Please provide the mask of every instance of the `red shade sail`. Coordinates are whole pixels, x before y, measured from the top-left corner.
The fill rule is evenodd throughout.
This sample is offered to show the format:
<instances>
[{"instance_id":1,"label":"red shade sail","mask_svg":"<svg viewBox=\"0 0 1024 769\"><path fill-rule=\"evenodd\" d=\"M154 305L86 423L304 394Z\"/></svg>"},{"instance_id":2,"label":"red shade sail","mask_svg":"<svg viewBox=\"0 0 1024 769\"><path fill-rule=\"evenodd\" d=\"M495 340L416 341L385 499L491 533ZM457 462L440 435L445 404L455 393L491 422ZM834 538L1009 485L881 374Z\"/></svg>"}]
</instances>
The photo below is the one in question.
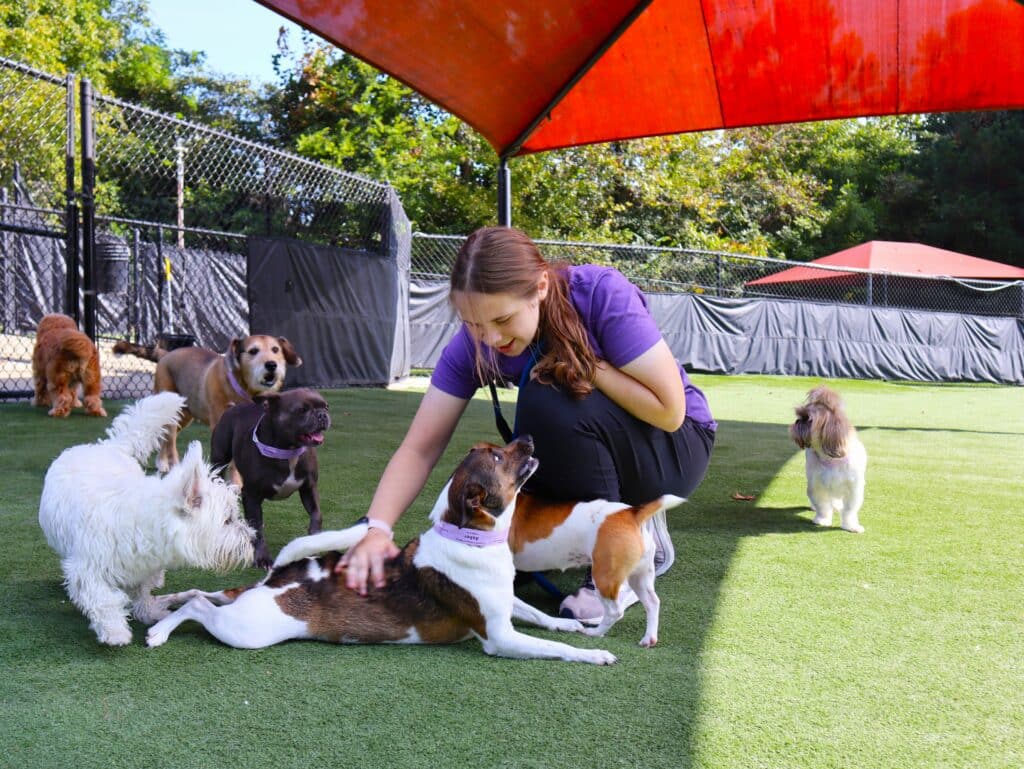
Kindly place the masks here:
<instances>
[{"instance_id":1,"label":"red shade sail","mask_svg":"<svg viewBox=\"0 0 1024 769\"><path fill-rule=\"evenodd\" d=\"M877 241L871 241L812 261L807 265L826 265L832 267L852 267L865 270L932 277L936 276L999 280L1024 280L1024 269L1001 263L916 243ZM746 283L747 286L756 286L833 281L856 274L832 270L817 269L811 266L798 266Z\"/></svg>"},{"instance_id":2,"label":"red shade sail","mask_svg":"<svg viewBox=\"0 0 1024 769\"><path fill-rule=\"evenodd\" d=\"M741 126L900 113L1013 108L1024 107L1024 4L1015 0L598 0L257 0L336 45L397 78L478 130L502 157L605 141Z\"/></svg>"}]
</instances>

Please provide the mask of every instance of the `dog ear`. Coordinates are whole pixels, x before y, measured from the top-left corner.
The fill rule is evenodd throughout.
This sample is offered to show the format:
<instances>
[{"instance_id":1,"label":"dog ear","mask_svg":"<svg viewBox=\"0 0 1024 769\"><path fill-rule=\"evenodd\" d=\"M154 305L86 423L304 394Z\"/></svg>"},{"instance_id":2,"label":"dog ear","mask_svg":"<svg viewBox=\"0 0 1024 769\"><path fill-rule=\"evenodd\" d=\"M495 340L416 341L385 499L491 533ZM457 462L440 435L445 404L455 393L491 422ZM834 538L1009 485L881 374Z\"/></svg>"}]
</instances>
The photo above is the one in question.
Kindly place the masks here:
<instances>
[{"instance_id":1,"label":"dog ear","mask_svg":"<svg viewBox=\"0 0 1024 769\"><path fill-rule=\"evenodd\" d=\"M240 365L241 361L242 347L245 339L241 337L236 337L231 340L228 350L229 352L229 356L235 363Z\"/></svg>"},{"instance_id":2,"label":"dog ear","mask_svg":"<svg viewBox=\"0 0 1024 769\"><path fill-rule=\"evenodd\" d=\"M278 341L281 346L286 363L291 366L298 366L302 365L302 360L296 352L289 341L283 337L278 337Z\"/></svg>"},{"instance_id":3,"label":"dog ear","mask_svg":"<svg viewBox=\"0 0 1024 769\"><path fill-rule=\"evenodd\" d=\"M818 433L818 437L822 452L833 459L845 456L845 446L850 427L849 423L842 412L836 412L826 408L819 407L814 409L813 424Z\"/></svg>"},{"instance_id":4,"label":"dog ear","mask_svg":"<svg viewBox=\"0 0 1024 769\"><path fill-rule=\"evenodd\" d=\"M267 412L271 411L277 403L279 399L279 393L275 392L264 392L252 397L254 402L261 405L264 411Z\"/></svg>"},{"instance_id":5,"label":"dog ear","mask_svg":"<svg viewBox=\"0 0 1024 769\"><path fill-rule=\"evenodd\" d=\"M459 526L464 527L473 520L477 511L481 508L487 495L486 489L480 484L476 482L468 482L464 487L461 501L460 510L461 520Z\"/></svg>"},{"instance_id":6,"label":"dog ear","mask_svg":"<svg viewBox=\"0 0 1024 769\"><path fill-rule=\"evenodd\" d=\"M190 517L203 506L203 491L208 479L208 470L202 455L202 448L199 441L193 441L180 465L180 476L176 481L179 485L182 512L184 517Z\"/></svg>"}]
</instances>

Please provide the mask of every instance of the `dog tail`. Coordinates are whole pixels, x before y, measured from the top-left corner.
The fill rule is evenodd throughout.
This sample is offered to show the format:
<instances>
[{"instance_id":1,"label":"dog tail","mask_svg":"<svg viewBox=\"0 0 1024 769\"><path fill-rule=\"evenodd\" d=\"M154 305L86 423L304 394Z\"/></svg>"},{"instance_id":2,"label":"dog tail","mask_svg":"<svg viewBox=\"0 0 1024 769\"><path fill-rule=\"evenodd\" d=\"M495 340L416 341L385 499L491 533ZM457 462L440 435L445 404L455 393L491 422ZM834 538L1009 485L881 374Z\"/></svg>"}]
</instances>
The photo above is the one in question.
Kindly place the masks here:
<instances>
[{"instance_id":1,"label":"dog tail","mask_svg":"<svg viewBox=\"0 0 1024 769\"><path fill-rule=\"evenodd\" d=\"M358 523L348 528L341 530L323 531L317 534L304 536L294 539L283 547L272 565L276 568L298 560L334 550L345 552L359 542L365 536L368 527L366 523Z\"/></svg>"},{"instance_id":2,"label":"dog tail","mask_svg":"<svg viewBox=\"0 0 1024 769\"><path fill-rule=\"evenodd\" d=\"M106 442L115 445L142 464L157 450L168 427L179 420L181 412L186 402L182 396L173 392L163 392L140 399L124 410L113 422L107 433L108 437Z\"/></svg>"},{"instance_id":3,"label":"dog tail","mask_svg":"<svg viewBox=\"0 0 1024 769\"><path fill-rule=\"evenodd\" d=\"M128 354L151 361L157 362L166 354L167 350L163 347L159 345L142 345L134 344L124 340L119 340L114 345L112 349L113 353L117 355Z\"/></svg>"},{"instance_id":4,"label":"dog tail","mask_svg":"<svg viewBox=\"0 0 1024 769\"><path fill-rule=\"evenodd\" d=\"M688 500L684 498L671 494L667 494L642 505L633 508L635 517L638 524L642 524L650 518L662 511L674 508Z\"/></svg>"}]
</instances>

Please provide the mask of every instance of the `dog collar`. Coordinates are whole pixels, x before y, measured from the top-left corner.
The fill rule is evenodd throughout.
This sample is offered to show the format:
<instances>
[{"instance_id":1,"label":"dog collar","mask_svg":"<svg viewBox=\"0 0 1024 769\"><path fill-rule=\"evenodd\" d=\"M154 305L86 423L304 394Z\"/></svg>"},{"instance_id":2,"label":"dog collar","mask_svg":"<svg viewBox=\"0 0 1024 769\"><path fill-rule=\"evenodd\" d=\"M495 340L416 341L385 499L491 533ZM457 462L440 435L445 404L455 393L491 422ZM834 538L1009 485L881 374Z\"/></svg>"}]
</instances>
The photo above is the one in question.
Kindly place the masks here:
<instances>
[{"instance_id":1,"label":"dog collar","mask_svg":"<svg viewBox=\"0 0 1024 769\"><path fill-rule=\"evenodd\" d=\"M433 528L440 536L450 540L477 547L482 547L506 543L508 539L508 530L481 531L476 529L462 528L443 521L438 521Z\"/></svg>"},{"instance_id":2,"label":"dog collar","mask_svg":"<svg viewBox=\"0 0 1024 769\"><path fill-rule=\"evenodd\" d=\"M252 399L250 395L241 387L235 375L234 375L230 361L226 361L225 367L228 381L235 393L247 401L251 401Z\"/></svg>"},{"instance_id":3,"label":"dog collar","mask_svg":"<svg viewBox=\"0 0 1024 769\"><path fill-rule=\"evenodd\" d=\"M254 427L252 435L252 439L261 455L268 458L284 460L288 460L299 457L306 452L307 446L302 446L292 449L281 449L267 445L259 441L257 435L258 428L262 421L263 416L261 416Z\"/></svg>"}]
</instances>

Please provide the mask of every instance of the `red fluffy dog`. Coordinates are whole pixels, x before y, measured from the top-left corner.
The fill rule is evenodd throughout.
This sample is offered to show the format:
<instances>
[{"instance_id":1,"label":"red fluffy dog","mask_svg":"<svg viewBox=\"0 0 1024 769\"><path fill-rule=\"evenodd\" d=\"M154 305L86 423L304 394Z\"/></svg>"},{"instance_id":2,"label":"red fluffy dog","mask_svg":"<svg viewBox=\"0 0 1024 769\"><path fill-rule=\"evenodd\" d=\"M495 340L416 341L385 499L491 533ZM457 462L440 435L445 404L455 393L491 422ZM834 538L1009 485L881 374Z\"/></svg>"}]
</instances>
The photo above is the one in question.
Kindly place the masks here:
<instances>
[{"instance_id":1,"label":"red fluffy dog","mask_svg":"<svg viewBox=\"0 0 1024 769\"><path fill-rule=\"evenodd\" d=\"M98 350L88 336L78 330L74 319L60 314L47 314L38 325L32 363L35 394L32 404L36 406L50 406L49 416L67 417L73 407L84 405L87 414L106 417L101 398L101 377ZM82 387L82 402L77 397L77 387L80 383Z\"/></svg>"}]
</instances>

